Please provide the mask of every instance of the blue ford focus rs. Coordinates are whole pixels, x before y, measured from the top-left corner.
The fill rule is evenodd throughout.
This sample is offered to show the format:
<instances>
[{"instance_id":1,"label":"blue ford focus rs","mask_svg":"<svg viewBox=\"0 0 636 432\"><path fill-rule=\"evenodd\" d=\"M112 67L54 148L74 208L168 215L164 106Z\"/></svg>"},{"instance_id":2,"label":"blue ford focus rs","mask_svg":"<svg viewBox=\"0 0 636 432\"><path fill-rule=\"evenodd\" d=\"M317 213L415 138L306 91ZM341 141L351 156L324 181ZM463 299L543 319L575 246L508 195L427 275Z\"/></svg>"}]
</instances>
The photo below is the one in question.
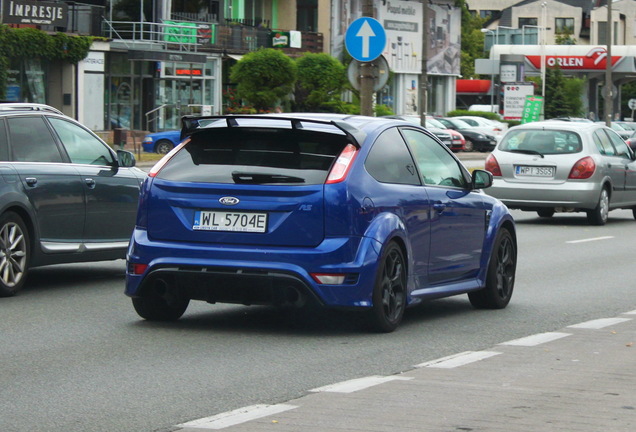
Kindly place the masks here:
<instances>
[{"instance_id":1,"label":"blue ford focus rs","mask_svg":"<svg viewBox=\"0 0 636 432\"><path fill-rule=\"evenodd\" d=\"M398 120L330 114L284 114L274 115L183 117L182 142L151 169L142 188L137 220L127 256L126 292L140 317L150 320L175 320L183 315L191 299L214 303L293 305L316 305L365 311L374 330L388 332L397 329L406 308L423 300L466 294L474 308L506 308L513 291L517 259L516 224L505 205L481 191L492 184L492 174L478 169L471 174L444 144L422 127Z\"/></svg>"}]
</instances>

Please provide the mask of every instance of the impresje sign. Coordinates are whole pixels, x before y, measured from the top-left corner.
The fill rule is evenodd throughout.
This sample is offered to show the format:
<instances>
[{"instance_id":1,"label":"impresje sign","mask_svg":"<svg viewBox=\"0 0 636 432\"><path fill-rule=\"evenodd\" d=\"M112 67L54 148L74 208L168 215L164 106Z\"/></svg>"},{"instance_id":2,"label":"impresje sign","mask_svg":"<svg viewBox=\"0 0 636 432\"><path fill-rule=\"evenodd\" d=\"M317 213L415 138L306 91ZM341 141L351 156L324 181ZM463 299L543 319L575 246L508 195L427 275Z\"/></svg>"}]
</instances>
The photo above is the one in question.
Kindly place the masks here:
<instances>
[{"instance_id":1,"label":"impresje sign","mask_svg":"<svg viewBox=\"0 0 636 432\"><path fill-rule=\"evenodd\" d=\"M42 1L16 0L5 0L3 3L3 23L24 24L49 25L66 28L67 24L68 8L66 3L58 3Z\"/></svg>"}]
</instances>

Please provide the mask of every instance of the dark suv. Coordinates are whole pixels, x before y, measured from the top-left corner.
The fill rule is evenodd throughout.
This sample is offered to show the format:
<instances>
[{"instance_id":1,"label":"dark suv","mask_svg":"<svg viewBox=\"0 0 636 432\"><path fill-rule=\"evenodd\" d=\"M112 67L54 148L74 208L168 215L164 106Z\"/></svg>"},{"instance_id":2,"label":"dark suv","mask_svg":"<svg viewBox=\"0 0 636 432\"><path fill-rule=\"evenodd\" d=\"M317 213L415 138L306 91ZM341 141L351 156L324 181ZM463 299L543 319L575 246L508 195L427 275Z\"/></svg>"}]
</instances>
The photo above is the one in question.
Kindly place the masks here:
<instances>
[{"instance_id":1,"label":"dark suv","mask_svg":"<svg viewBox=\"0 0 636 432\"><path fill-rule=\"evenodd\" d=\"M29 268L51 264L116 259L123 259L134 224L140 186L145 176L144 172L136 168L134 155L126 151L114 151L91 131L54 108L38 104L20 104L0 103L0 296L11 296L23 287Z\"/></svg>"}]
</instances>

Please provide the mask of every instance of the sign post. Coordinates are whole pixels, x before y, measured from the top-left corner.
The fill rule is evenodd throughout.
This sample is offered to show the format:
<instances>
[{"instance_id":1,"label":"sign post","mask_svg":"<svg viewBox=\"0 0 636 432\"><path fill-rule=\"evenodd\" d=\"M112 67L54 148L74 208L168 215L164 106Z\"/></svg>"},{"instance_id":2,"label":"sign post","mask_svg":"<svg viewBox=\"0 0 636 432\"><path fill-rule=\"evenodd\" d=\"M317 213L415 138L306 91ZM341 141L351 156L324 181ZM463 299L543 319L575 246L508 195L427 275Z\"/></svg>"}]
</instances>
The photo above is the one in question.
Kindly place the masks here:
<instances>
[{"instance_id":1,"label":"sign post","mask_svg":"<svg viewBox=\"0 0 636 432\"><path fill-rule=\"evenodd\" d=\"M544 100L543 96L533 96L526 96L521 120L521 124L537 121L539 120L542 112L543 104Z\"/></svg>"},{"instance_id":2,"label":"sign post","mask_svg":"<svg viewBox=\"0 0 636 432\"><path fill-rule=\"evenodd\" d=\"M628 106L631 110L631 118L634 119L634 112L636 109L636 99L632 99L634 98L628 100Z\"/></svg>"},{"instance_id":3,"label":"sign post","mask_svg":"<svg viewBox=\"0 0 636 432\"><path fill-rule=\"evenodd\" d=\"M373 116L373 103L372 98L374 82L373 70L373 66L372 62L380 56L384 50L386 43L386 33L380 22L370 17L366 16L356 20L350 25L345 34L345 47L354 60L361 62L360 67L360 89L361 115Z\"/></svg>"}]
</instances>

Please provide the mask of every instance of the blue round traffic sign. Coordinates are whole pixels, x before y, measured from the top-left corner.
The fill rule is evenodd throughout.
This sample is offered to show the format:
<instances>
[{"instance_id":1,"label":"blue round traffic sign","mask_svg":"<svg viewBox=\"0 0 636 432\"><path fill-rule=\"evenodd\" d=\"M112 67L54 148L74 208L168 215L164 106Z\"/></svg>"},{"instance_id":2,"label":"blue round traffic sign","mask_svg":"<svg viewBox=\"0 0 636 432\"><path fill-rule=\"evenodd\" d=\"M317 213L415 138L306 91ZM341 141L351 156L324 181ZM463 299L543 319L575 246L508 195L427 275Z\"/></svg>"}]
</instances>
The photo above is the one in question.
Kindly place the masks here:
<instances>
[{"instance_id":1,"label":"blue round traffic sign","mask_svg":"<svg viewBox=\"0 0 636 432\"><path fill-rule=\"evenodd\" d=\"M386 43L386 33L380 22L373 18L369 17L364 17L354 20L347 30L345 36L345 46L350 55L356 60L363 62L369 62L374 60L380 56L384 50Z\"/></svg>"}]
</instances>

